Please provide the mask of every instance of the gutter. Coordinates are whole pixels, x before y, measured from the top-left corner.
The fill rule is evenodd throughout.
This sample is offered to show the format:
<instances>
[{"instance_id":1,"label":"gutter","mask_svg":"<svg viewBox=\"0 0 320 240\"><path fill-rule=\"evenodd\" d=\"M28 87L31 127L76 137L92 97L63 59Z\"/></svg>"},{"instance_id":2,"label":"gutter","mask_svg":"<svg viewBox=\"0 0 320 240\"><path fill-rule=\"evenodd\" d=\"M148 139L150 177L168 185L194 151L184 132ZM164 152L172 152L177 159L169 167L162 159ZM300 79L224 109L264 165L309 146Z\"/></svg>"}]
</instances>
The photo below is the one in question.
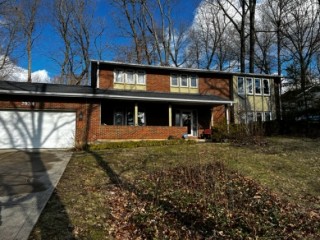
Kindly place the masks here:
<instances>
[{"instance_id":1,"label":"gutter","mask_svg":"<svg viewBox=\"0 0 320 240\"><path fill-rule=\"evenodd\" d=\"M150 97L130 96L126 96L114 94L104 94L72 93L55 93L57 92L47 93L31 91L1 90L0 89L0 93L10 95L25 95L53 97L60 97L81 98L85 97L89 98L108 99L133 100L155 101L166 102L171 102L194 103L203 103L208 104L213 103L233 105L234 101L222 100L206 100L208 99L203 100L183 98L179 99L180 98L174 98Z\"/></svg>"}]
</instances>

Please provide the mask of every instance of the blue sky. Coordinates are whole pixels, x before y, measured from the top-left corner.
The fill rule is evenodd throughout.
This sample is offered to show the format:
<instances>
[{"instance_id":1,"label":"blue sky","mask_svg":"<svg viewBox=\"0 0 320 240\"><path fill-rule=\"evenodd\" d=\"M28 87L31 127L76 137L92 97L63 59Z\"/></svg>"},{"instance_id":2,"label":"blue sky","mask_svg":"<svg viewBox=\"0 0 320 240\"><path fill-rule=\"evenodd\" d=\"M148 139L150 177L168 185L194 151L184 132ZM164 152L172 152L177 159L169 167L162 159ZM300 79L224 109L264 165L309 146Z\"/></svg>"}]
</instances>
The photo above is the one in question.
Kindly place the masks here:
<instances>
[{"instance_id":1,"label":"blue sky","mask_svg":"<svg viewBox=\"0 0 320 240\"><path fill-rule=\"evenodd\" d=\"M59 67L57 63L53 60L55 54L59 48L59 39L56 35L51 27L47 24L44 24L38 28L39 34L34 45L32 53L32 71L44 70L48 71L50 78L59 73ZM105 3L108 1L101 0L97 0L97 9L96 14L102 17L106 17L107 27L104 37L103 41L110 45L116 45L120 43L124 43L125 39L118 37L117 34L119 30L111 17L111 13L115 10L109 5ZM173 10L173 15L176 23L181 22L184 24L189 25L192 23L195 11L201 0L179 0L179 2ZM23 68L27 68L27 57L20 48L16 50L15 55L18 61L17 65ZM107 53L105 60L113 60L111 55ZM95 55L91 57L95 60Z\"/></svg>"}]
</instances>

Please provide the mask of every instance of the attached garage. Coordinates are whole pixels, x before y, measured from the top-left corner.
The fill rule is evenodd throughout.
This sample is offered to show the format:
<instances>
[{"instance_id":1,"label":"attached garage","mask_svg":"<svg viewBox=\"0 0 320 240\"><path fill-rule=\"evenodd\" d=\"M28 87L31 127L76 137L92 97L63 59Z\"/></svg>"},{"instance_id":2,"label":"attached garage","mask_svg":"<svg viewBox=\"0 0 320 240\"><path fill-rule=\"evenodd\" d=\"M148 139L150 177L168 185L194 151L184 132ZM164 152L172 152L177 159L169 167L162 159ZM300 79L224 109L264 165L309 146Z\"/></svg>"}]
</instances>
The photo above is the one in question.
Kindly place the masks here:
<instances>
[{"instance_id":1,"label":"attached garage","mask_svg":"<svg viewBox=\"0 0 320 240\"><path fill-rule=\"evenodd\" d=\"M36 149L43 148L73 148L75 143L76 119L76 113L74 112L39 111L9 110L0 110L0 149L14 148L19 149L32 148Z\"/></svg>"}]
</instances>

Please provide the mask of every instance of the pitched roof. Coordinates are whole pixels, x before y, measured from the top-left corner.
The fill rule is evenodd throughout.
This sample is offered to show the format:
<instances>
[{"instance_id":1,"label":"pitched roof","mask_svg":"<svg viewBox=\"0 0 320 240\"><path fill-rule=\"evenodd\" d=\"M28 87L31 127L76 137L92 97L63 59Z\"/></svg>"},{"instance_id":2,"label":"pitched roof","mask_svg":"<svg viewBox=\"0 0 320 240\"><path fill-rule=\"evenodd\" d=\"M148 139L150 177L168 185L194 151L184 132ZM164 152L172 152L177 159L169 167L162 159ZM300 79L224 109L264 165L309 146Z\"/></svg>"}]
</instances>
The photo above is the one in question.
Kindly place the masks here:
<instances>
[{"instance_id":1,"label":"pitched roof","mask_svg":"<svg viewBox=\"0 0 320 240\"><path fill-rule=\"evenodd\" d=\"M0 81L0 95L37 96L57 97L72 98L85 98L108 99L117 99L126 100L171 102L200 104L232 104L233 101L212 95L188 94L155 92L141 91L128 91L108 89L106 90L93 88L89 86L70 85L54 84L36 83L18 82Z\"/></svg>"}]
</instances>

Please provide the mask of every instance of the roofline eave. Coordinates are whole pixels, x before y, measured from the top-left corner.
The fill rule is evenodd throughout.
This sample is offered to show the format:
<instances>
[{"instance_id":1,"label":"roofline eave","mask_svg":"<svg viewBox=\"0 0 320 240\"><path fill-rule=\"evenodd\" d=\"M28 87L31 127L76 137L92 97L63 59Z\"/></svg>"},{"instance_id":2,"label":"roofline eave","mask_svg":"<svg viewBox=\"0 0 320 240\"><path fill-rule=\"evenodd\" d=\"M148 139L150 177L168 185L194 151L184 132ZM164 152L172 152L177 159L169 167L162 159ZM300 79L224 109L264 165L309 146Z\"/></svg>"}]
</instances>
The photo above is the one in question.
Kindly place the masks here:
<instances>
[{"instance_id":1,"label":"roofline eave","mask_svg":"<svg viewBox=\"0 0 320 240\"><path fill-rule=\"evenodd\" d=\"M9 95L30 96L36 96L57 97L80 98L82 97L102 99L106 99L129 100L151 101L166 102L189 103L217 104L222 104L233 105L234 101L229 100L225 100L195 99L182 98L166 97L168 98L162 97L148 97L134 96L126 95L126 96L115 94L100 94L78 93L69 93L43 92L27 91L5 90L0 90L0 93Z\"/></svg>"}]
</instances>

